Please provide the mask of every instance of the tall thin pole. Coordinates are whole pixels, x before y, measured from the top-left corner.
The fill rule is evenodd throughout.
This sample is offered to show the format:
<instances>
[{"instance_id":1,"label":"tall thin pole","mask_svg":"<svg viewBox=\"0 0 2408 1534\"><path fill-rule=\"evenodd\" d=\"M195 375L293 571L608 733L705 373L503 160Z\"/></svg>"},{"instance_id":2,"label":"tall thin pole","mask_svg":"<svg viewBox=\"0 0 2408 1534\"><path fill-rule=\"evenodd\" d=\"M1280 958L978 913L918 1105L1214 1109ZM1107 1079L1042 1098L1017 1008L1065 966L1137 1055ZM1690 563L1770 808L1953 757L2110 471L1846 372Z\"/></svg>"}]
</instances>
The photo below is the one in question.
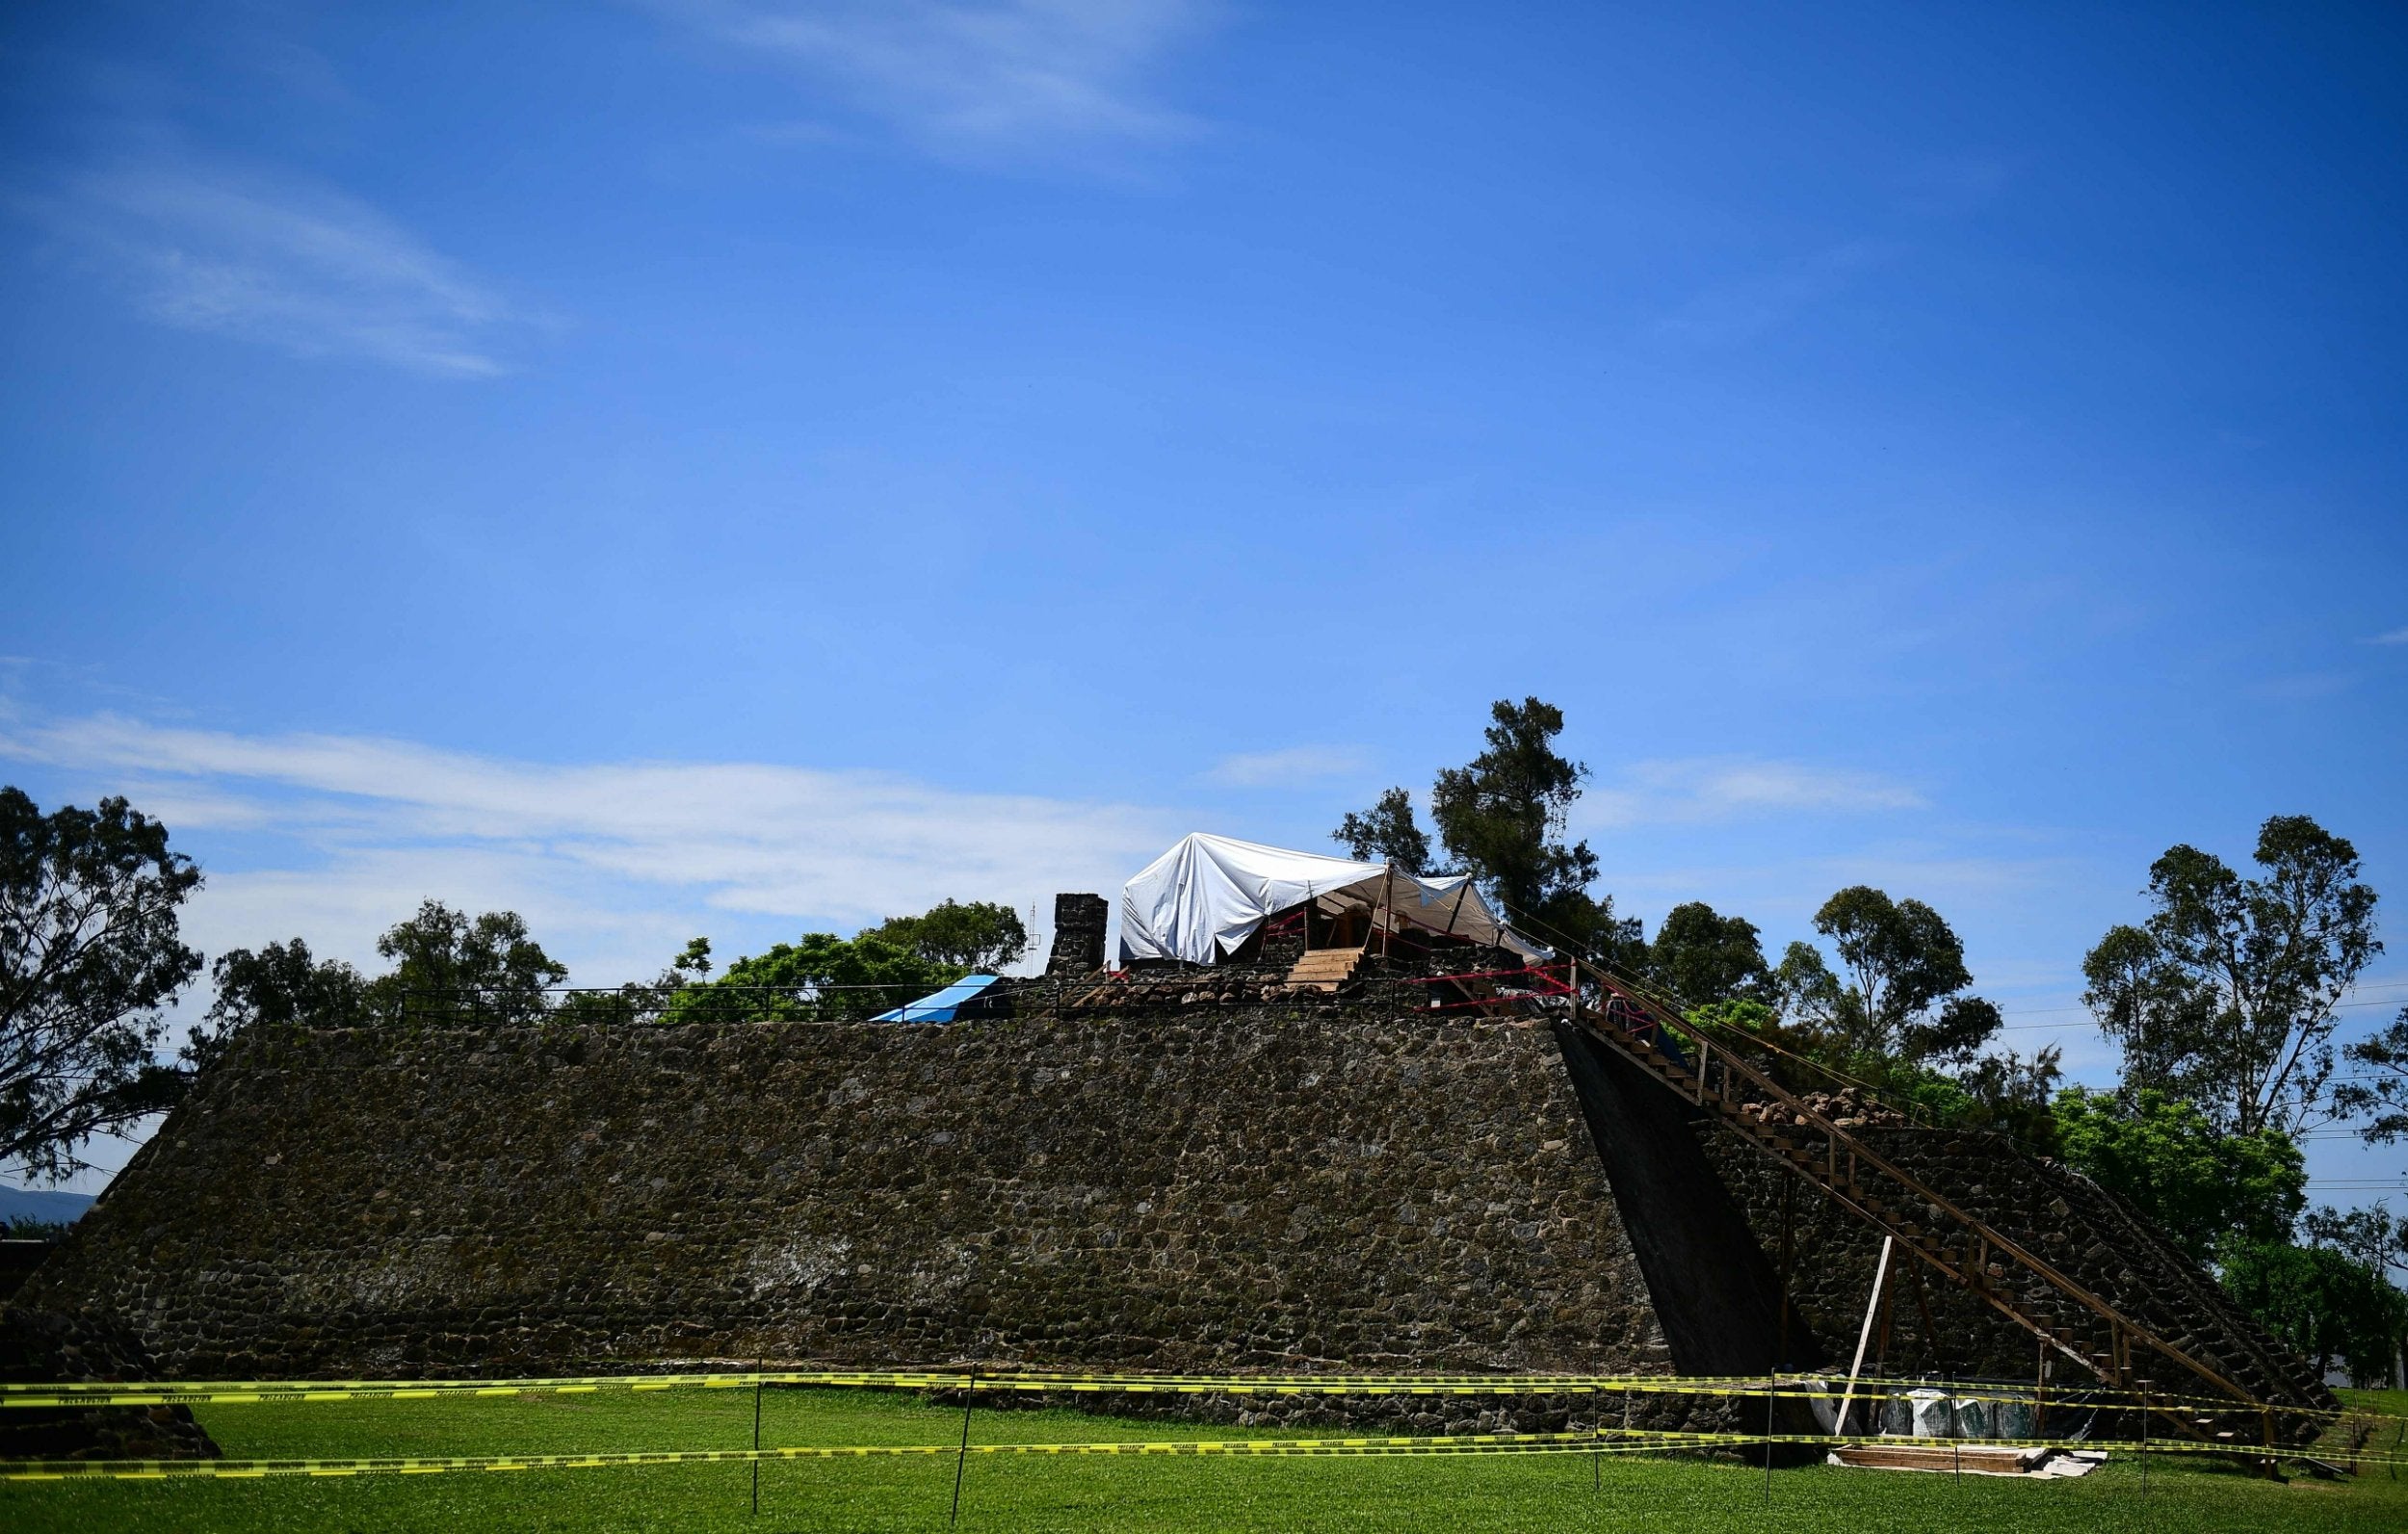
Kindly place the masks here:
<instances>
[{"instance_id":1,"label":"tall thin pole","mask_svg":"<svg viewBox=\"0 0 2408 1534\"><path fill-rule=\"evenodd\" d=\"M964 1417L959 1450L957 1455L956 1473L950 1522L957 1522L971 1421L971 1414L975 1399L976 1368L975 1364L971 1368L964 1393Z\"/></svg>"},{"instance_id":2,"label":"tall thin pole","mask_svg":"<svg viewBox=\"0 0 2408 1534\"><path fill-rule=\"evenodd\" d=\"M2142 1494L2146 1495L2148 1484L2148 1447L2150 1427L2147 1381L2135 1380L2140 1403L2140 1423L2139 1451Z\"/></svg>"},{"instance_id":3,"label":"tall thin pole","mask_svg":"<svg viewBox=\"0 0 2408 1534\"><path fill-rule=\"evenodd\" d=\"M2044 1436L2047 1405L2046 1389L2049 1362L2047 1338L2038 1339L2038 1353L2035 1377L2035 1410L2032 1434L2035 1438Z\"/></svg>"},{"instance_id":4,"label":"tall thin pole","mask_svg":"<svg viewBox=\"0 0 2408 1534\"><path fill-rule=\"evenodd\" d=\"M1887 1273L1894 1238L1885 1234L1866 1313L1836 1426L1839 1436L1847 1436L1847 1418L1860 1370L1871 1335Z\"/></svg>"},{"instance_id":5,"label":"tall thin pole","mask_svg":"<svg viewBox=\"0 0 2408 1534\"><path fill-rule=\"evenodd\" d=\"M1767 1378L1766 1429L1764 1499L1767 1506L1770 1503L1773 1442L1774 1415L1777 1388L1777 1375Z\"/></svg>"},{"instance_id":6,"label":"tall thin pole","mask_svg":"<svg viewBox=\"0 0 2408 1534\"><path fill-rule=\"evenodd\" d=\"M762 1409L762 1382L756 1376L752 1434L752 1448L756 1454L751 1464L751 1513L757 1518L760 1502L760 1461L757 1456L761 1445ZM764 1357L756 1363L756 1374L766 1372Z\"/></svg>"},{"instance_id":7,"label":"tall thin pole","mask_svg":"<svg viewBox=\"0 0 2408 1534\"><path fill-rule=\"evenodd\" d=\"M1602 1407L1602 1387L1592 1387L1593 1404L1592 1408L1593 1431L1600 1446L1592 1452L1592 1495L1602 1493L1602 1444L1604 1437Z\"/></svg>"},{"instance_id":8,"label":"tall thin pole","mask_svg":"<svg viewBox=\"0 0 2408 1534\"><path fill-rule=\"evenodd\" d=\"M1961 1443L1963 1435L1960 1403L1954 1382L1950 1379L1946 1382L1948 1386L1948 1427L1951 1442L1954 1479L1961 1485L1962 1475Z\"/></svg>"}]
</instances>

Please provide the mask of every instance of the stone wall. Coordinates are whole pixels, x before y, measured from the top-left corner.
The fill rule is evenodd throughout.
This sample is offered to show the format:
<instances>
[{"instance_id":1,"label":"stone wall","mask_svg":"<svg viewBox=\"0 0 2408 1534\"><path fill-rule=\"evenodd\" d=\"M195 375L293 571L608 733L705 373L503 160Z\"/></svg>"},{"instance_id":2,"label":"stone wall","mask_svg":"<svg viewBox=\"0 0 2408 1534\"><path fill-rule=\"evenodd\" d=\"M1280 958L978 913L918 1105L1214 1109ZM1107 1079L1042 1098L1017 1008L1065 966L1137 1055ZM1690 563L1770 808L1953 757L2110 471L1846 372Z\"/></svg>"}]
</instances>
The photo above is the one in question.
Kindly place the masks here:
<instances>
[{"instance_id":1,"label":"stone wall","mask_svg":"<svg viewBox=\"0 0 2408 1534\"><path fill-rule=\"evenodd\" d=\"M210 1073L19 1296L16 1334L58 1339L53 1369L74 1374L79 1345L158 1378L587 1372L759 1358L875 1365L968 1362L1177 1370L1644 1372L1733 1375L1847 1362L1871 1279L1878 1235L1610 1052L1542 1022L1221 1004L1201 993L1171 1014L1026 1018L934 1027L819 1024L296 1032L251 1038ZM1990 1136L1869 1130L1875 1149L2274 1399L2330 1400L2138 1217L2072 1174L2026 1160ZM2028 1377L2037 1349L2027 1334L1931 1273L1915 1273L1894 1300L1889 1371ZM1432 1428L1560 1427L1594 1402L1382 1402L1274 1406ZM1709 1426L1731 1403L1658 1400L1640 1420ZM1200 1400L1181 1408L1231 1416L1262 1403Z\"/></svg>"},{"instance_id":2,"label":"stone wall","mask_svg":"<svg viewBox=\"0 0 2408 1534\"><path fill-rule=\"evenodd\" d=\"M2283 1348L2231 1303L2212 1277L2142 1216L2076 1172L2022 1155L2005 1137L1982 1131L1894 1127L1856 1131L1863 1143L2140 1323L2261 1399L2324 1410L2335 1402L2308 1364ZM1726 1187L1743 1207L1761 1250L1783 1277L1795 1318L1822 1337L1828 1362L1845 1368L1861 1328L1878 1261L1879 1234L1715 1120L1692 1126ZM1892 1258L1901 1277L1892 1295L1886 1367L1892 1373L2031 1380L2041 1363L2037 1339L1980 1300L1901 1251ZM2154 1370L2161 1388L2193 1394L2213 1394L2169 1360ZM2053 1377L2075 1386L2091 1383L2078 1365L2059 1360Z\"/></svg>"},{"instance_id":3,"label":"stone wall","mask_svg":"<svg viewBox=\"0 0 2408 1534\"><path fill-rule=\"evenodd\" d=\"M132 1338L168 1377L563 1371L760 1356L869 1365L971 1360L1178 1369L1670 1370L1652 1309L1548 1028L1520 1021L1435 1022L1217 1012L1204 1018L979 1023L943 1027L824 1025L436 1032L326 1031L252 1041L211 1073L20 1297L23 1305Z\"/></svg>"},{"instance_id":4,"label":"stone wall","mask_svg":"<svg viewBox=\"0 0 2408 1534\"><path fill-rule=\"evenodd\" d=\"M1788 1325L1820 1339L1821 1364L1845 1369L1861 1330L1878 1262L1882 1234L1768 1157L1720 1119L1699 1118L1691 1128L1725 1185L1743 1207L1761 1251L1781 1279L1789 1300ZM2037 1342L2028 1332L1902 1250L1892 1256L1897 1277L1891 1297L1886 1353L1868 1352L1867 1369L1881 1365L1891 1374L2031 1379L2038 1364ZM1933 1137L1963 1138L1909 1129L1856 1131L1866 1143L1939 1190L1960 1199L1982 1183L1977 1157L1962 1157L1951 1166ZM2012 1151L2001 1146L2005 1161L1989 1163L1990 1175L2005 1178L2018 1170Z\"/></svg>"}]
</instances>

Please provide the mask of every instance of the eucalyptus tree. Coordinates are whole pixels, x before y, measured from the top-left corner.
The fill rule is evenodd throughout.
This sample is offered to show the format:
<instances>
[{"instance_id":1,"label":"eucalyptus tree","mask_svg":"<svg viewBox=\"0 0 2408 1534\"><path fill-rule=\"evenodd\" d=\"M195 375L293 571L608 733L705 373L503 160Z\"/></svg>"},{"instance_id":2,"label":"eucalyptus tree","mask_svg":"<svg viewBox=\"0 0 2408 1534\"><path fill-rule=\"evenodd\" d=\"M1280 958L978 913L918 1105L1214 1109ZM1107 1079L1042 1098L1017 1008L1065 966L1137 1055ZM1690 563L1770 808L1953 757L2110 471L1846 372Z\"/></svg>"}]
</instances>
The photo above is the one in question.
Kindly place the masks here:
<instances>
[{"instance_id":1,"label":"eucalyptus tree","mask_svg":"<svg viewBox=\"0 0 2408 1534\"><path fill-rule=\"evenodd\" d=\"M56 1181L88 1167L79 1151L95 1135L127 1129L174 1104L187 1080L183 1073L156 1057L170 1005L201 967L201 956L180 941L179 909L203 880L197 866L170 847L168 829L118 797L103 798L92 811L67 805L45 815L22 790L0 787L0 1166L32 1178Z\"/></svg>"},{"instance_id":2,"label":"eucalyptus tree","mask_svg":"<svg viewBox=\"0 0 2408 1534\"><path fill-rule=\"evenodd\" d=\"M2327 1092L2335 1073L2336 1008L2384 945L2375 936L2376 893L2360 879L2356 848L2305 816L2276 816L2264 822L2254 849L2258 874L2245 877L2212 854L2182 844L2152 864L2146 894L2152 908L2141 923L2113 926L2084 958L2085 1005L2123 1052L2125 1084L2161 1088L2197 1102L2220 1130L2244 1134L2268 1126L2290 1133L2353 1105Z\"/></svg>"}]
</instances>

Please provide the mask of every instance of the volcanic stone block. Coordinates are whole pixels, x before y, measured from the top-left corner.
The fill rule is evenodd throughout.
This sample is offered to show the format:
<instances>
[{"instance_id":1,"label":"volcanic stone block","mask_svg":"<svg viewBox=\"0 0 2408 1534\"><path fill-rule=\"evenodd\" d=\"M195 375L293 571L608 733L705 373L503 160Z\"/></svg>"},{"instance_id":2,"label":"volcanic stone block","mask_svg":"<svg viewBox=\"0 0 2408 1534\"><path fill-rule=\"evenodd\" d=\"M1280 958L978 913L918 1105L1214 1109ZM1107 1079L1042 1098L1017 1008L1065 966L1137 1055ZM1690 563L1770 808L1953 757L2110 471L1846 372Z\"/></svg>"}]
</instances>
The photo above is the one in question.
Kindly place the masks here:
<instances>
[{"instance_id":1,"label":"volcanic stone block","mask_svg":"<svg viewBox=\"0 0 2408 1534\"><path fill-rule=\"evenodd\" d=\"M1102 895L1064 893L1055 897L1055 935L1046 972L1049 975L1085 975L1104 968L1110 906Z\"/></svg>"}]
</instances>

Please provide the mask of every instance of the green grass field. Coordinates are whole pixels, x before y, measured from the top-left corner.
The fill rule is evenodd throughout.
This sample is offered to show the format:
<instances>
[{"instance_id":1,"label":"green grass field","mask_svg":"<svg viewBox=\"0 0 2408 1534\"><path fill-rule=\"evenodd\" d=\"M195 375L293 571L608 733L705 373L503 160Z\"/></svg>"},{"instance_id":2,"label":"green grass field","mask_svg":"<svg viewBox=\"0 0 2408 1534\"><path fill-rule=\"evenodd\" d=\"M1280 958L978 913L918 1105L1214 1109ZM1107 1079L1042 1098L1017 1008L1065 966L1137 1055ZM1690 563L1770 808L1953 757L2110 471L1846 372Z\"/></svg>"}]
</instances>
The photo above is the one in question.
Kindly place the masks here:
<instances>
[{"instance_id":1,"label":"green grass field","mask_svg":"<svg viewBox=\"0 0 2408 1534\"><path fill-rule=\"evenodd\" d=\"M2336 1531L2408 1529L2408 1482L2382 1469L2334 1484L2302 1477L2281 1486L2203 1462L2153 1456L2146 1479L2128 1454L2082 1480L2034 1482L1805 1468L1766 1474L1760 1469L1680 1458L1605 1457L1598 1488L1588 1456L1322 1460L972 1458L963 1499L962 1529L1413 1529L1875 1530L1965 1527L2005 1534L2161 1529L2177 1534L2293 1528ZM711 1465L248 1481L0 1484L0 1527L18 1534L51 1530L343 1530L464 1534L477 1530L689 1530L921 1529L946 1526L955 1466L950 1457L764 1466L761 1517L749 1514L750 1468ZM741 1447L750 1443L752 1397L744 1391L206 1408L200 1417L230 1458L317 1458ZM765 1444L952 1443L961 1416L910 1395L867 1391L768 1391ZM979 1411L973 1441L1021 1443L1242 1436L1235 1430L1048 1411ZM2380 1443L2408 1428L2408 1395L2359 1392L2351 1404L2395 1415Z\"/></svg>"}]
</instances>

